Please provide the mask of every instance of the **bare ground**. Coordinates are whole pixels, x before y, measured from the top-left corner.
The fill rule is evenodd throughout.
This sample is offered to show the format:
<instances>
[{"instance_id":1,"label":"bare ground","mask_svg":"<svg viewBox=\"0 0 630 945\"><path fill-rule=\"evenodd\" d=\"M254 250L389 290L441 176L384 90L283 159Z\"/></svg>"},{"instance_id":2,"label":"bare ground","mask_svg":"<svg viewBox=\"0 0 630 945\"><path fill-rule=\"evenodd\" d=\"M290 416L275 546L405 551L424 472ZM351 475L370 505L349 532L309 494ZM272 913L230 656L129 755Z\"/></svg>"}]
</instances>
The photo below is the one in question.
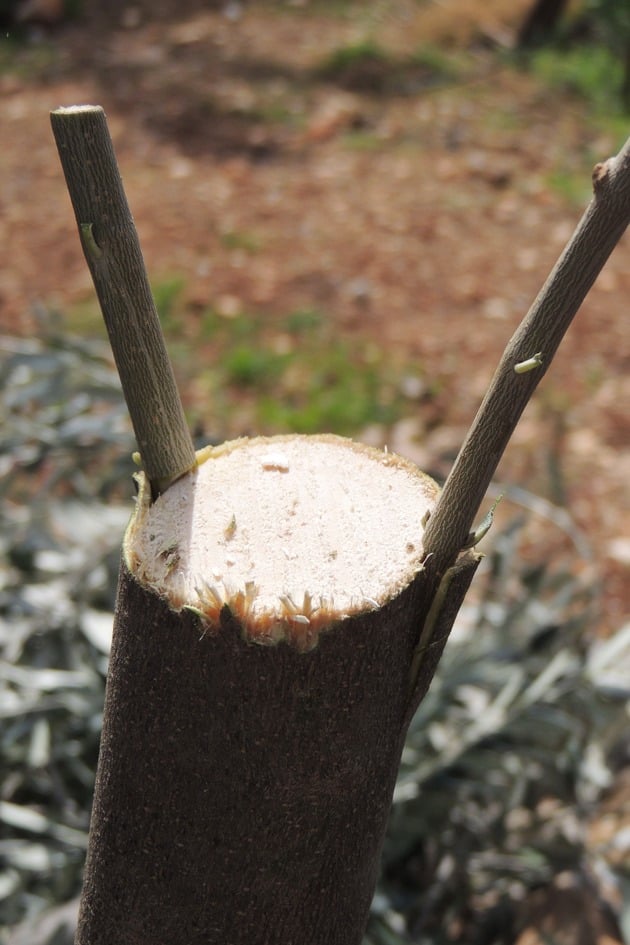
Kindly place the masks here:
<instances>
[{"instance_id":1,"label":"bare ground","mask_svg":"<svg viewBox=\"0 0 630 945\"><path fill-rule=\"evenodd\" d=\"M244 310L268 318L309 306L323 310L345 336L370 337L387 351L421 360L440 389L439 419L419 402L417 414L392 431L366 431L428 468L446 471L507 341L545 278L588 201L590 166L618 150L621 142L607 124L589 119L583 103L506 64L486 43L506 37L527 3L461 3L457 19L440 5L374 3L349 18L318 6L258 3L232 19L223 13L193 10L178 21L128 22L126 29L77 23L10 55L0 79L0 232L5 251L0 262L0 328L5 332L37 332L32 306L39 302L71 315L93 296L48 122L48 111L61 104L96 103L104 105L152 280L179 274L185 279L186 336L209 361L213 344L200 340L199 319L209 305L228 317ZM626 303L630 281L625 236L589 296L501 464L498 477L565 505L594 547L603 584L601 633L614 631L630 614L630 382ZM354 68L325 79L318 70L328 54L369 37L378 39L401 67ZM428 56L410 66L405 56L427 41L458 50L458 73ZM184 392L189 402L196 396L192 377Z\"/></svg>"}]
</instances>

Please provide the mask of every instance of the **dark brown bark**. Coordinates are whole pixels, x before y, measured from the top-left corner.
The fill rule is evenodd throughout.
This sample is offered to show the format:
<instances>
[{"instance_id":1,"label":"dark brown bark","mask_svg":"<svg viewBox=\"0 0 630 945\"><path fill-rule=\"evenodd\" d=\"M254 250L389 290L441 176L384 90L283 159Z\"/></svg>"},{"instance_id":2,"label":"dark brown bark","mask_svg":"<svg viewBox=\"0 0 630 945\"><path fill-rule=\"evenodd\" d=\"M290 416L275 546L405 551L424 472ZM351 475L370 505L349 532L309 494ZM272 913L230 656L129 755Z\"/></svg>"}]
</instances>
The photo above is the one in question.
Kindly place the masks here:
<instances>
[{"instance_id":1,"label":"dark brown bark","mask_svg":"<svg viewBox=\"0 0 630 945\"><path fill-rule=\"evenodd\" d=\"M624 68L621 91L621 97L623 106L627 113L630 113L630 38L626 42L623 53L623 66Z\"/></svg>"},{"instance_id":2,"label":"dark brown bark","mask_svg":"<svg viewBox=\"0 0 630 945\"><path fill-rule=\"evenodd\" d=\"M528 12L518 32L517 43L519 47L528 47L547 40L549 34L557 25L568 4L567 0L537 0Z\"/></svg>"},{"instance_id":3,"label":"dark brown bark","mask_svg":"<svg viewBox=\"0 0 630 945\"><path fill-rule=\"evenodd\" d=\"M416 680L410 686L410 669L421 623L430 603L422 575L383 609L343 621L323 635L317 648L304 654L285 644L267 648L246 642L226 609L219 635L210 635L193 615L173 613L156 595L140 586L122 566L94 806L77 945L352 945L361 941L377 876L380 853L406 728L433 675L453 620L476 568L477 557L471 555L461 561Z\"/></svg>"}]
</instances>

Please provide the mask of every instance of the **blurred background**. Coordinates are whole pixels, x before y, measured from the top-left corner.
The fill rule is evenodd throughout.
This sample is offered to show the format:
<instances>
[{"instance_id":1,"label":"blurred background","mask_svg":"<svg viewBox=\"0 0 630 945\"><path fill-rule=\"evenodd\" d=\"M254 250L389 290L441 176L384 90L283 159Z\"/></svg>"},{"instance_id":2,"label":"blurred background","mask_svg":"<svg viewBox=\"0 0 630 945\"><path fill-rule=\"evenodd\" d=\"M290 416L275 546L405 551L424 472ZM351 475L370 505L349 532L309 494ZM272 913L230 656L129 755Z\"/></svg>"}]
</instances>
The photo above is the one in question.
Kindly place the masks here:
<instances>
[{"instance_id":1,"label":"blurred background","mask_svg":"<svg viewBox=\"0 0 630 945\"><path fill-rule=\"evenodd\" d=\"M103 104L184 402L198 445L252 433L333 431L398 451L443 482L506 343L541 286L590 199L592 166L618 151L630 132L630 4L613 0L291 0L268 2L0 0L0 515L0 943L6 945L63 945L72 941L89 818L121 538L131 510L133 437L50 130L48 111L62 104ZM480 547L487 553L430 692L408 738L366 944L611 945L630 941L630 346L627 327L628 243L624 237L585 302L500 465L487 502L504 493L493 529Z\"/></svg>"}]
</instances>

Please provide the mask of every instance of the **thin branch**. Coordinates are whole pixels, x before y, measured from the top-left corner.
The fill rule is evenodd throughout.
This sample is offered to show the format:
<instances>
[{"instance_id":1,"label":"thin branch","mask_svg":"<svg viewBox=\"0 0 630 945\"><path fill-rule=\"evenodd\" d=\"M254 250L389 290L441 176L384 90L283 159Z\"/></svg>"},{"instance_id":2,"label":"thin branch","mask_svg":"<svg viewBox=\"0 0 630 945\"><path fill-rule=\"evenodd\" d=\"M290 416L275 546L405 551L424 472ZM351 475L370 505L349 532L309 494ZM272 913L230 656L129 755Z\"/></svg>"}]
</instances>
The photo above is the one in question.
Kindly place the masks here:
<instances>
[{"instance_id":1,"label":"thin branch","mask_svg":"<svg viewBox=\"0 0 630 945\"><path fill-rule=\"evenodd\" d=\"M578 226L529 311L506 348L493 379L460 451L424 533L424 550L432 555L434 567L438 573L450 565L465 545L475 517L495 471L523 411L549 366L556 351L573 318L609 256L630 222L630 137L617 157L596 166L593 172L594 195Z\"/></svg>"},{"instance_id":2,"label":"thin branch","mask_svg":"<svg viewBox=\"0 0 630 945\"><path fill-rule=\"evenodd\" d=\"M77 222L84 252L99 299L145 470L155 497L195 465L195 453L148 281L138 237L126 198L104 112L101 107L85 105L58 109L51 113L51 123Z\"/></svg>"}]
</instances>

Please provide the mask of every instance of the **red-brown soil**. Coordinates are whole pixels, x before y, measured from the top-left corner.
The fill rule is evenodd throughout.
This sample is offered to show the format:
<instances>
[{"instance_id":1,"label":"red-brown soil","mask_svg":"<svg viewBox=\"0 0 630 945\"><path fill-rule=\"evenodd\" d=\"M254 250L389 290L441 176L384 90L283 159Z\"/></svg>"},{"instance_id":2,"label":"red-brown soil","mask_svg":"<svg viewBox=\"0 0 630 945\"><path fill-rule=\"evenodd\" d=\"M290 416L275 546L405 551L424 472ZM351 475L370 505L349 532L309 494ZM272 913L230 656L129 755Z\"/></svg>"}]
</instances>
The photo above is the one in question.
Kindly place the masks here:
<instances>
[{"instance_id":1,"label":"red-brown soil","mask_svg":"<svg viewBox=\"0 0 630 945\"><path fill-rule=\"evenodd\" d=\"M227 5L227 12L193 11L176 21L128 20L125 29L75 23L6 56L0 80L0 233L5 250L0 261L0 327L3 332L34 332L32 305L38 301L71 315L93 295L49 126L48 111L62 104L98 103L104 106L152 280L182 275L192 340L198 313L210 305L226 315L257 311L261 318L313 306L324 312L346 336L371 337L385 350L419 359L440 386L440 426L435 430L421 411L394 431L392 447L434 468L456 449L486 387L505 344L542 284L588 201L590 166L618 150L622 140L579 101L506 64L487 41L507 36L528 3L463 3L456 21L441 5L371 3L350 18L315 4ZM601 632L614 631L630 614L630 356L626 309L630 278L625 236L586 301L501 463L498 477L553 500L564 499L572 517L592 543L604 585ZM370 35L399 61L423 42L460 49L461 74L450 79L425 60L411 70L352 70L325 80L316 71L328 54ZM583 194L571 202L552 181L584 181ZM250 247L234 245L228 234L246 234Z\"/></svg>"}]
</instances>

